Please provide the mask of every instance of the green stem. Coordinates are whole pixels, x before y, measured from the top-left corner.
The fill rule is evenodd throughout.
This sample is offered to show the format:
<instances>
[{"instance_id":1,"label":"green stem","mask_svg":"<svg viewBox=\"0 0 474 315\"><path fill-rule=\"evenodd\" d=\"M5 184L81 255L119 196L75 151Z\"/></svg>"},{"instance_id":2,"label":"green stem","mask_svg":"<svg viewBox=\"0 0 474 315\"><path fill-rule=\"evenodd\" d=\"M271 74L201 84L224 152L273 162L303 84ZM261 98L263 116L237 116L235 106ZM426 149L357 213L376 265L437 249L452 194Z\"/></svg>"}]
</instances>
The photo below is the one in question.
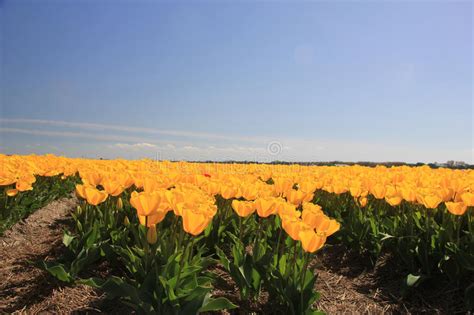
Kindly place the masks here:
<instances>
[{"instance_id":1,"label":"green stem","mask_svg":"<svg viewBox=\"0 0 474 315\"><path fill-rule=\"evenodd\" d=\"M243 232L242 221L242 217L239 215L238 214L239 220L239 238L241 243L243 243Z\"/></svg>"},{"instance_id":2,"label":"green stem","mask_svg":"<svg viewBox=\"0 0 474 315\"><path fill-rule=\"evenodd\" d=\"M430 275L431 271L429 265L428 254L428 250L431 246L430 233L431 233L430 224L430 209L427 209L426 214L425 226L426 232L426 247L424 253L425 258L425 262L427 269L428 276Z\"/></svg>"},{"instance_id":3,"label":"green stem","mask_svg":"<svg viewBox=\"0 0 474 315\"><path fill-rule=\"evenodd\" d=\"M308 266L309 262L309 253L307 253L303 256L304 262L304 266L302 270L302 277L300 289L300 312L303 313L303 298L304 286L306 274L306 270Z\"/></svg>"},{"instance_id":4,"label":"green stem","mask_svg":"<svg viewBox=\"0 0 474 315\"><path fill-rule=\"evenodd\" d=\"M177 279L176 283L176 287L174 288L178 288L183 266L186 259L187 259L187 255L186 255L189 243L184 250L180 260L180 264L179 266Z\"/></svg>"},{"instance_id":5,"label":"green stem","mask_svg":"<svg viewBox=\"0 0 474 315\"><path fill-rule=\"evenodd\" d=\"M178 242L176 247L176 251L181 247L184 235L184 232L182 228L181 227L179 234Z\"/></svg>"},{"instance_id":6,"label":"green stem","mask_svg":"<svg viewBox=\"0 0 474 315\"><path fill-rule=\"evenodd\" d=\"M149 245L147 237L148 227L148 223L147 225L148 220L148 216L145 216L145 246L144 250L145 254L145 270L147 274L148 272L148 267L149 249Z\"/></svg>"},{"instance_id":7,"label":"green stem","mask_svg":"<svg viewBox=\"0 0 474 315\"><path fill-rule=\"evenodd\" d=\"M296 252L297 245L297 241L295 240L293 240L294 244L293 249L293 257L292 268L291 270L294 275L295 273L296 262L297 250Z\"/></svg>"},{"instance_id":8,"label":"green stem","mask_svg":"<svg viewBox=\"0 0 474 315\"><path fill-rule=\"evenodd\" d=\"M195 241L196 238L194 237L192 237L191 245L190 248L188 256L189 255L188 259L189 257L189 261L191 264L193 256L193 252Z\"/></svg>"},{"instance_id":9,"label":"green stem","mask_svg":"<svg viewBox=\"0 0 474 315\"><path fill-rule=\"evenodd\" d=\"M279 250L281 239L282 234L282 230L283 230L281 226L280 228L278 237L277 242L276 250L275 250L273 255L277 254L278 255L277 258L276 266L278 269L279 259Z\"/></svg>"},{"instance_id":10,"label":"green stem","mask_svg":"<svg viewBox=\"0 0 474 315\"><path fill-rule=\"evenodd\" d=\"M459 251L460 239L460 234L462 223L462 218L461 216L457 216L457 237L456 242L457 248Z\"/></svg>"}]
</instances>

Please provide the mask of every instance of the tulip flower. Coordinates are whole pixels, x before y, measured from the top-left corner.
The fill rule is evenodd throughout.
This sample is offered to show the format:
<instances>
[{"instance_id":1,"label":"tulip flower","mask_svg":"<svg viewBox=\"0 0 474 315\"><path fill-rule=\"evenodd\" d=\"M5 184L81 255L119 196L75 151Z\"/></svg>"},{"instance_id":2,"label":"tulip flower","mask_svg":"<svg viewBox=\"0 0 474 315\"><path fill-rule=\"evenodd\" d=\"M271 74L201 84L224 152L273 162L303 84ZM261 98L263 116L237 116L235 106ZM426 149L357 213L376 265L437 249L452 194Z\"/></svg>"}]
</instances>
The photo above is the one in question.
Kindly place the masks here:
<instances>
[{"instance_id":1,"label":"tulip flower","mask_svg":"<svg viewBox=\"0 0 474 315\"><path fill-rule=\"evenodd\" d=\"M430 195L422 196L422 202L425 207L429 209L433 209L437 208L439 204L443 201L439 196L432 194L434 195Z\"/></svg>"},{"instance_id":2,"label":"tulip flower","mask_svg":"<svg viewBox=\"0 0 474 315\"><path fill-rule=\"evenodd\" d=\"M383 199L385 196L386 188L383 184L379 183L377 183L372 187L371 192L374 196L375 198L379 199Z\"/></svg>"},{"instance_id":3,"label":"tulip flower","mask_svg":"<svg viewBox=\"0 0 474 315\"><path fill-rule=\"evenodd\" d=\"M467 208L467 205L462 202L445 202L446 207L451 214L456 215L462 215L466 212Z\"/></svg>"},{"instance_id":4,"label":"tulip flower","mask_svg":"<svg viewBox=\"0 0 474 315\"><path fill-rule=\"evenodd\" d=\"M182 213L183 223L183 229L188 233L192 235L196 236L203 232L206 228L210 221L210 218L204 214L194 209L185 208Z\"/></svg>"},{"instance_id":5,"label":"tulip flower","mask_svg":"<svg viewBox=\"0 0 474 315\"><path fill-rule=\"evenodd\" d=\"M161 195L155 192L140 192L142 193L133 192L130 199L130 204L137 210L137 214L141 216L149 216L156 213L160 205L161 199Z\"/></svg>"},{"instance_id":6,"label":"tulip flower","mask_svg":"<svg viewBox=\"0 0 474 315\"><path fill-rule=\"evenodd\" d=\"M9 197L13 197L17 195L19 191L17 190L19 189L9 189L6 191L6 195Z\"/></svg>"},{"instance_id":7,"label":"tulip flower","mask_svg":"<svg viewBox=\"0 0 474 315\"><path fill-rule=\"evenodd\" d=\"M77 185L76 186L76 194L77 196L83 198L81 199L86 199L85 190L86 186L85 185L81 185L79 184Z\"/></svg>"},{"instance_id":8,"label":"tulip flower","mask_svg":"<svg viewBox=\"0 0 474 315\"><path fill-rule=\"evenodd\" d=\"M362 188L359 182L357 185L354 185L349 188L349 190L352 196L356 198L361 196L362 192Z\"/></svg>"},{"instance_id":9,"label":"tulip flower","mask_svg":"<svg viewBox=\"0 0 474 315\"><path fill-rule=\"evenodd\" d=\"M20 180L16 182L16 188L17 190L22 192L23 191L28 191L33 190L32 183L28 181L26 181Z\"/></svg>"},{"instance_id":10,"label":"tulip flower","mask_svg":"<svg viewBox=\"0 0 474 315\"><path fill-rule=\"evenodd\" d=\"M333 189L332 189L334 193L339 195L340 194L347 192L348 189L343 185L341 184L336 184L338 185L333 185Z\"/></svg>"},{"instance_id":11,"label":"tulip flower","mask_svg":"<svg viewBox=\"0 0 474 315\"><path fill-rule=\"evenodd\" d=\"M358 200L358 201L360 205L360 207L364 208L367 204L368 202L368 198L366 197L360 197Z\"/></svg>"},{"instance_id":12,"label":"tulip flower","mask_svg":"<svg viewBox=\"0 0 474 315\"><path fill-rule=\"evenodd\" d=\"M288 202L289 202L297 206L301 204L306 196L307 195L303 192L299 190L289 189L291 190L287 190L284 194Z\"/></svg>"},{"instance_id":13,"label":"tulip flower","mask_svg":"<svg viewBox=\"0 0 474 315\"><path fill-rule=\"evenodd\" d=\"M125 226L129 226L130 224L130 222L128 216L125 216L124 221L125 222L123 222Z\"/></svg>"},{"instance_id":14,"label":"tulip flower","mask_svg":"<svg viewBox=\"0 0 474 315\"><path fill-rule=\"evenodd\" d=\"M256 209L259 216L265 218L271 215L276 213L275 201L273 199L267 198L258 198L255 202Z\"/></svg>"},{"instance_id":15,"label":"tulip flower","mask_svg":"<svg viewBox=\"0 0 474 315\"><path fill-rule=\"evenodd\" d=\"M104 188L105 191L110 195L115 197L119 195L123 192L124 188L119 182L111 180L103 180L101 184Z\"/></svg>"},{"instance_id":16,"label":"tulip flower","mask_svg":"<svg viewBox=\"0 0 474 315\"><path fill-rule=\"evenodd\" d=\"M417 199L416 195L417 196L415 188L416 187L402 186L399 190L403 199L408 202L415 202Z\"/></svg>"},{"instance_id":17,"label":"tulip flower","mask_svg":"<svg viewBox=\"0 0 474 315\"><path fill-rule=\"evenodd\" d=\"M148 227L147 234L147 242L151 245L155 244L157 241L158 240L157 235L157 230L155 225L150 225L152 226Z\"/></svg>"},{"instance_id":18,"label":"tulip flower","mask_svg":"<svg viewBox=\"0 0 474 315\"><path fill-rule=\"evenodd\" d=\"M236 195L238 192L237 188L236 188L233 186L222 186L220 192L221 196L225 199L230 199L236 197Z\"/></svg>"},{"instance_id":19,"label":"tulip flower","mask_svg":"<svg viewBox=\"0 0 474 315\"><path fill-rule=\"evenodd\" d=\"M83 183L87 185L93 186L97 186L101 183L102 177L100 173L95 171L91 172L81 173L80 175Z\"/></svg>"},{"instance_id":20,"label":"tulip flower","mask_svg":"<svg viewBox=\"0 0 474 315\"><path fill-rule=\"evenodd\" d=\"M105 191L99 191L98 189L91 187L85 187L85 195L87 202L91 205L97 206L99 204L103 202L107 199L108 195Z\"/></svg>"},{"instance_id":21,"label":"tulip flower","mask_svg":"<svg viewBox=\"0 0 474 315\"><path fill-rule=\"evenodd\" d=\"M240 188L240 193L243 198L247 200L255 200L258 196L258 190L256 186L254 185L247 185Z\"/></svg>"},{"instance_id":22,"label":"tulip flower","mask_svg":"<svg viewBox=\"0 0 474 315\"><path fill-rule=\"evenodd\" d=\"M287 202L283 201L283 202L278 203L277 207L278 211L278 214L282 219L287 218L298 218L302 215L301 214L300 212L296 210L296 206Z\"/></svg>"},{"instance_id":23,"label":"tulip flower","mask_svg":"<svg viewBox=\"0 0 474 315\"><path fill-rule=\"evenodd\" d=\"M301 219L297 218L286 218L282 220L282 226L285 231L293 240L298 241L300 240L300 231L304 229L308 229L311 228L307 226L303 223Z\"/></svg>"},{"instance_id":24,"label":"tulip flower","mask_svg":"<svg viewBox=\"0 0 474 315\"><path fill-rule=\"evenodd\" d=\"M241 217L246 217L250 215L256 210L255 206L253 202L247 202L243 201L233 200L231 205L235 212Z\"/></svg>"},{"instance_id":25,"label":"tulip flower","mask_svg":"<svg viewBox=\"0 0 474 315\"><path fill-rule=\"evenodd\" d=\"M394 196L390 197L386 196L385 198L386 202L390 204L391 206L395 206L399 205L402 201L402 198L399 196Z\"/></svg>"},{"instance_id":26,"label":"tulip flower","mask_svg":"<svg viewBox=\"0 0 474 315\"><path fill-rule=\"evenodd\" d=\"M123 203L122 198L119 197L117 200L116 206L118 210L122 210L123 208Z\"/></svg>"},{"instance_id":27,"label":"tulip flower","mask_svg":"<svg viewBox=\"0 0 474 315\"><path fill-rule=\"evenodd\" d=\"M301 240L302 248L303 246L304 251L311 253L315 252L323 247L326 241L326 236L323 234L317 233L313 231L315 230L309 229L298 232Z\"/></svg>"},{"instance_id":28,"label":"tulip flower","mask_svg":"<svg viewBox=\"0 0 474 315\"><path fill-rule=\"evenodd\" d=\"M340 224L335 220L329 218L325 215L319 215L321 216L317 216L314 225L315 230L319 233L323 233L328 237L336 232L340 229Z\"/></svg>"},{"instance_id":29,"label":"tulip flower","mask_svg":"<svg viewBox=\"0 0 474 315\"><path fill-rule=\"evenodd\" d=\"M461 198L465 205L469 207L470 207L474 206L474 193L468 192L461 194Z\"/></svg>"}]
</instances>

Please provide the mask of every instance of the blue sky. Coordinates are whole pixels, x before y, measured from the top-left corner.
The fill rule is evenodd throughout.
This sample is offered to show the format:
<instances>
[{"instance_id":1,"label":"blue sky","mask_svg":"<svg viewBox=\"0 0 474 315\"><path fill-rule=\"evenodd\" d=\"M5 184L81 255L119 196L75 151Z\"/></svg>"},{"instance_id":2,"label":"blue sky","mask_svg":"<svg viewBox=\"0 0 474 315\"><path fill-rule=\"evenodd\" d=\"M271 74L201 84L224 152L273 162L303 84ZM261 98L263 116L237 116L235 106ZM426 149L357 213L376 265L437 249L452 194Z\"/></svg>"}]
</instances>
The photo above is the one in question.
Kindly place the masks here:
<instances>
[{"instance_id":1,"label":"blue sky","mask_svg":"<svg viewBox=\"0 0 474 315\"><path fill-rule=\"evenodd\" d=\"M439 1L269 2L231 1L226 2L88 1L6 1L0 2L1 65L0 70L0 151L4 153L52 153L70 156L213 160L240 159L267 161L274 160L429 161L462 160L473 163L473 40L472 27L473 5L471 1Z\"/></svg>"}]
</instances>

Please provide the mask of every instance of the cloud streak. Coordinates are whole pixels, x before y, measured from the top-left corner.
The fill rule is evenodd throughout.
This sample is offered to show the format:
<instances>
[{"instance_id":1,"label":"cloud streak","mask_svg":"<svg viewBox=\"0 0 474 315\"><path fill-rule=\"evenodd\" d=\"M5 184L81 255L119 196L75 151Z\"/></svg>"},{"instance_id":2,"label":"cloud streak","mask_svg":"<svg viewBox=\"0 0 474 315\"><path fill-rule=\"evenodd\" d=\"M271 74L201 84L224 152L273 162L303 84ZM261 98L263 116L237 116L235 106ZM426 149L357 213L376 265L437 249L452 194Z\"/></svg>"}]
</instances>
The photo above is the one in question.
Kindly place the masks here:
<instances>
[{"instance_id":1,"label":"cloud streak","mask_svg":"<svg viewBox=\"0 0 474 315\"><path fill-rule=\"evenodd\" d=\"M24 152L20 144L16 143L13 137L4 137L4 134L20 134L41 137L42 142L44 137L91 140L97 143L84 141L78 145L67 142L44 140L47 145L55 144L63 152L81 156L84 151L91 157L102 157L112 158L126 154L130 158L136 158L148 153L168 159L203 160L247 160L268 162L274 160L299 161L327 161L331 160L354 161L405 161L412 162L423 161L427 162L453 160L463 160L469 163L474 163L473 149L447 150L432 148L411 147L403 144L379 143L360 141L353 141L283 138L272 139L265 137L237 137L185 131L175 131L126 126L31 119L8 119L0 118L0 133L2 137L2 148L11 153ZM53 130L46 130L42 128L24 128L23 125L48 126ZM275 142L278 146L277 154L270 152L269 145ZM33 147L29 147L31 153L36 152ZM185 139L173 139L179 135ZM66 128L74 130L62 130ZM39 140L35 139L33 144Z\"/></svg>"},{"instance_id":2,"label":"cloud streak","mask_svg":"<svg viewBox=\"0 0 474 315\"><path fill-rule=\"evenodd\" d=\"M73 128L77 128L85 130L118 131L132 133L141 133L163 135L169 136L202 139L219 140L253 142L259 142L269 140L265 137L245 137L224 135L220 134L196 132L192 131L174 130L169 130L150 128L137 127L120 125L102 124L82 122L73 122L65 121L47 120L16 118L0 118L0 123L7 124L25 124L46 125L58 127Z\"/></svg>"}]
</instances>

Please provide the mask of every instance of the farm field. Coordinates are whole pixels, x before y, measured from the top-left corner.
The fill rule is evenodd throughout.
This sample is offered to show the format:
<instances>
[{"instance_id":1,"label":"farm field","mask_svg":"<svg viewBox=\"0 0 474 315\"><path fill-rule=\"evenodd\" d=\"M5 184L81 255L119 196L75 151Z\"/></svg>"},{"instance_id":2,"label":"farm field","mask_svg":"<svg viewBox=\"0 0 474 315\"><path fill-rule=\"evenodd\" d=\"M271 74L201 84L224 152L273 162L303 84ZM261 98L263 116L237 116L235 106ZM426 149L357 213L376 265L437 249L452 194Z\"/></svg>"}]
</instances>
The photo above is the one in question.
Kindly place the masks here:
<instances>
[{"instance_id":1,"label":"farm field","mask_svg":"<svg viewBox=\"0 0 474 315\"><path fill-rule=\"evenodd\" d=\"M156 314L228 313L235 314L262 313L316 314L323 313L465 313L474 307L474 172L469 170L433 169L426 167L337 167L286 165L197 163L144 160L98 160L65 158L52 155L0 155L0 224L3 234L0 238L0 277L5 280L0 285L0 312L90 312Z\"/></svg>"}]
</instances>

